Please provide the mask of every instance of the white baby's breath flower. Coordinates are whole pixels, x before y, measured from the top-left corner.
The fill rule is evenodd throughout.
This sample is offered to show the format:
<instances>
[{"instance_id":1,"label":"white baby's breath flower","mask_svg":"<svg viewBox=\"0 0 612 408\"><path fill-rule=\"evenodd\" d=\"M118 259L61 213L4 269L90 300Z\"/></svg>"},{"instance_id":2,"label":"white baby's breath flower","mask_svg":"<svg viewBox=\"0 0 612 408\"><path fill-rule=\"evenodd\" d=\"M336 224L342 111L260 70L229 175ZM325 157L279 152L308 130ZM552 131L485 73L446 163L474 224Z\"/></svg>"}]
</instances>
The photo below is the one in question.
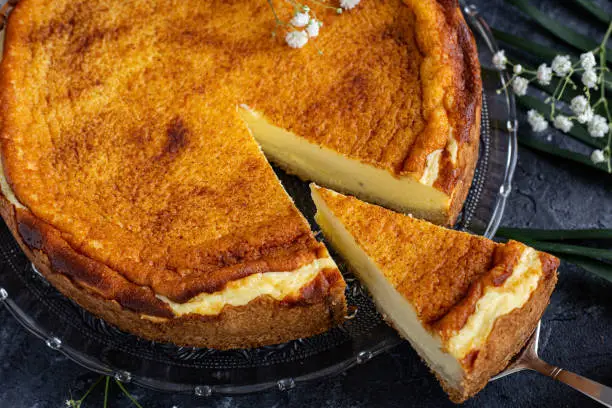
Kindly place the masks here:
<instances>
[{"instance_id":1,"label":"white baby's breath flower","mask_svg":"<svg viewBox=\"0 0 612 408\"><path fill-rule=\"evenodd\" d=\"M586 97L582 95L581 95L574 97L571 101L570 106L570 110L577 115L579 115L583 113L589 108L590 108L589 103Z\"/></svg>"},{"instance_id":2,"label":"white baby's breath flower","mask_svg":"<svg viewBox=\"0 0 612 408\"><path fill-rule=\"evenodd\" d=\"M541 64L538 68L536 75L537 80L539 84L544 85L549 85L552 79L552 69L545 64Z\"/></svg>"},{"instance_id":3,"label":"white baby's breath flower","mask_svg":"<svg viewBox=\"0 0 612 408\"><path fill-rule=\"evenodd\" d=\"M533 109L528 112L527 116L528 122L531 126L534 132L541 132L545 131L548 127L548 123L542 115Z\"/></svg>"},{"instance_id":4,"label":"white baby's breath flower","mask_svg":"<svg viewBox=\"0 0 612 408\"><path fill-rule=\"evenodd\" d=\"M320 28L323 24L321 22L315 19L311 19L306 28L307 33L310 38L314 38L318 36Z\"/></svg>"},{"instance_id":5,"label":"white baby's breath flower","mask_svg":"<svg viewBox=\"0 0 612 408\"><path fill-rule=\"evenodd\" d=\"M604 152L601 150L597 149L592 152L591 157L592 162L596 164L606 161L606 158Z\"/></svg>"},{"instance_id":6,"label":"white baby's breath flower","mask_svg":"<svg viewBox=\"0 0 612 408\"><path fill-rule=\"evenodd\" d=\"M513 72L518 75L522 73L523 69L522 65L518 64L516 64L513 68Z\"/></svg>"},{"instance_id":7,"label":"white baby's breath flower","mask_svg":"<svg viewBox=\"0 0 612 408\"><path fill-rule=\"evenodd\" d=\"M581 67L586 71L592 70L597 64L593 52L588 52L580 55L580 59Z\"/></svg>"},{"instance_id":8,"label":"white baby's breath flower","mask_svg":"<svg viewBox=\"0 0 612 408\"><path fill-rule=\"evenodd\" d=\"M597 74L594 69L585 70L582 76L582 83L588 88L594 88L597 86L598 80L599 79Z\"/></svg>"},{"instance_id":9,"label":"white baby's breath flower","mask_svg":"<svg viewBox=\"0 0 612 408\"><path fill-rule=\"evenodd\" d=\"M306 26L309 22L310 18L308 13L300 12L296 12L292 19L290 20L290 24L296 27L302 27Z\"/></svg>"},{"instance_id":10,"label":"white baby's breath flower","mask_svg":"<svg viewBox=\"0 0 612 408\"><path fill-rule=\"evenodd\" d=\"M554 119L553 123L555 128L556 128L566 133L570 131L573 126L573 122L567 117L563 115L557 115Z\"/></svg>"},{"instance_id":11,"label":"white baby's breath flower","mask_svg":"<svg viewBox=\"0 0 612 408\"><path fill-rule=\"evenodd\" d=\"M606 119L602 115L595 114L592 118L588 123L588 131L591 136L597 138L601 138L605 136L609 131L609 125Z\"/></svg>"},{"instance_id":12,"label":"white baby's breath flower","mask_svg":"<svg viewBox=\"0 0 612 408\"><path fill-rule=\"evenodd\" d=\"M507 57L505 55L505 50L500 50L494 54L493 59L492 61L496 69L500 70L504 70L506 68L506 64L508 63Z\"/></svg>"},{"instance_id":13,"label":"white baby's breath flower","mask_svg":"<svg viewBox=\"0 0 612 408\"><path fill-rule=\"evenodd\" d=\"M517 95L522 96L526 95L528 87L529 81L525 78L519 76L514 79L512 83L513 90Z\"/></svg>"},{"instance_id":14,"label":"white baby's breath flower","mask_svg":"<svg viewBox=\"0 0 612 408\"><path fill-rule=\"evenodd\" d=\"M568 73L569 73L572 67L572 63L570 57L566 55L565 56L557 55L553 60L551 65L553 70L558 76L563 77Z\"/></svg>"},{"instance_id":15,"label":"white baby's breath flower","mask_svg":"<svg viewBox=\"0 0 612 408\"><path fill-rule=\"evenodd\" d=\"M291 31L286 35L285 40L288 45L293 48L302 48L308 41L308 36L306 32L302 31Z\"/></svg>"},{"instance_id":16,"label":"white baby's breath flower","mask_svg":"<svg viewBox=\"0 0 612 408\"><path fill-rule=\"evenodd\" d=\"M343 9L350 10L357 6L360 2L360 0L340 0L340 5Z\"/></svg>"}]
</instances>

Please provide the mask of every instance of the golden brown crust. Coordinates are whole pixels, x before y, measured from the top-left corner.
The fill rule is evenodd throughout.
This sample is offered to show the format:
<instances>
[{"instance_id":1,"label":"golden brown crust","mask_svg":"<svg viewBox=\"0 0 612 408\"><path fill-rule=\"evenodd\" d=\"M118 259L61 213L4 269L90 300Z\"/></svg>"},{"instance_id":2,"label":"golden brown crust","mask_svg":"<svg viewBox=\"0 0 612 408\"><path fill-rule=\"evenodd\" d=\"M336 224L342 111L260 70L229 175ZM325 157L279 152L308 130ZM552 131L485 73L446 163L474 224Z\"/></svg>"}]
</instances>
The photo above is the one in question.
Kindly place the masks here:
<instances>
[{"instance_id":1,"label":"golden brown crust","mask_svg":"<svg viewBox=\"0 0 612 408\"><path fill-rule=\"evenodd\" d=\"M503 285L512 273L526 248L524 244L514 241L504 244L496 243L485 238L447 229L339 194L315 186L317 194L324 200L327 207L342 224L398 292L406 298L414 308L423 325L441 336L443 342L463 327L487 287ZM454 402L462 402L482 389L491 377L503 369L529 338L544 311L556 282L559 260L553 256L538 251L542 273L537 287L523 306L497 318L483 346L468 353L460 363L465 371L465 377L459 387L446 383L443 377L435 373L445 390Z\"/></svg>"},{"instance_id":2,"label":"golden brown crust","mask_svg":"<svg viewBox=\"0 0 612 408\"><path fill-rule=\"evenodd\" d=\"M156 298L150 289L139 287L127 281L118 273L71 250L51 227L34 218L28 211L16 208L0 194L0 212L24 252L48 281L62 293L92 313L123 330L154 341L171 342L177 345L223 349L254 347L285 342L293 339L311 336L325 331L343 321L346 314L346 305L344 295L345 284L338 270L333 268L326 269L308 286L302 289L301 296L278 301L266 296L259 297L244 306L226 306L219 315L211 316L187 315L176 318L166 304Z\"/></svg>"},{"instance_id":3,"label":"golden brown crust","mask_svg":"<svg viewBox=\"0 0 612 408\"><path fill-rule=\"evenodd\" d=\"M328 207L347 229L364 250L377 264L394 287L407 298L414 307L420 319L426 324L434 323L445 315L465 296L471 283L485 274L492 268L494 254L498 244L481 237L441 228L430 223L363 202L353 197L340 195L323 188L317 188L317 192L325 201ZM421 255L436 253L435 258Z\"/></svg>"},{"instance_id":4,"label":"golden brown crust","mask_svg":"<svg viewBox=\"0 0 612 408\"><path fill-rule=\"evenodd\" d=\"M445 387L451 398L455 403L460 403L471 397L485 387L491 377L503 370L514 356L521 350L535 329L537 324L545 310L557 281L557 275L556 270L559 263L558 259L547 254L540 254L550 261L543 265L543 274L537 287L523 307L497 319L484 347L473 357L472 368L464 382L462 391Z\"/></svg>"}]
</instances>

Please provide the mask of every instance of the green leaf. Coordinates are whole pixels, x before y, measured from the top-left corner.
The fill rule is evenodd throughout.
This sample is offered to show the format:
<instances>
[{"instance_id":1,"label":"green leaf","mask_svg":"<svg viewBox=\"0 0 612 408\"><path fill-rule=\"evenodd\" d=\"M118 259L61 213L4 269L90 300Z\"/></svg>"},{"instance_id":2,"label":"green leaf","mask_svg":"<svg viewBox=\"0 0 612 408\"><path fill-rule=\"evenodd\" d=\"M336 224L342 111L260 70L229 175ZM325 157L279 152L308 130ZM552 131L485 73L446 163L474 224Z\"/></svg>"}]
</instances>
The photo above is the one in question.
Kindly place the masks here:
<instances>
[{"instance_id":1,"label":"green leaf","mask_svg":"<svg viewBox=\"0 0 612 408\"><path fill-rule=\"evenodd\" d=\"M527 14L544 28L558 38L570 45L582 51L591 51L596 49L601 45L589 37L583 35L559 23L532 5L526 0L507 0L512 4ZM606 55L608 62L612 62L612 50L607 50Z\"/></svg>"},{"instance_id":2,"label":"green leaf","mask_svg":"<svg viewBox=\"0 0 612 408\"><path fill-rule=\"evenodd\" d=\"M538 229L520 228L500 227L497 232L498 235L508 238L513 238L519 240L525 239L530 240L546 241L569 240L573 239L578 240L605 239L612 239L612 229L562 229L556 230Z\"/></svg>"},{"instance_id":3,"label":"green leaf","mask_svg":"<svg viewBox=\"0 0 612 408\"><path fill-rule=\"evenodd\" d=\"M554 49L522 38L496 29L492 29L493 34L498 40L506 43L515 48L529 53L550 64L554 58L559 52ZM604 77L606 88L612 91L612 72L605 72ZM578 63L578 56L574 54L569 53L573 64ZM528 69L534 71L538 68L527 68L528 64L522 64ZM548 85L553 89L549 93L554 92L554 85ZM542 87L538 83L537 86ZM557 80L556 78L553 83Z\"/></svg>"},{"instance_id":4,"label":"green leaf","mask_svg":"<svg viewBox=\"0 0 612 408\"><path fill-rule=\"evenodd\" d=\"M612 250L593 248L575 245L571 245L556 243L528 240L523 240L522 242L527 245L542 251L551 252L569 255L575 255L599 259L612 260Z\"/></svg>"},{"instance_id":5,"label":"green leaf","mask_svg":"<svg viewBox=\"0 0 612 408\"><path fill-rule=\"evenodd\" d=\"M581 267L586 270L592 273L596 274L605 279L612 282L612 265L608 263L601 261L585 257L573 255L553 253L557 256L563 260Z\"/></svg>"},{"instance_id":6,"label":"green leaf","mask_svg":"<svg viewBox=\"0 0 612 408\"><path fill-rule=\"evenodd\" d=\"M595 148L602 149L607 145L605 140L602 138L595 138L591 137L586 129L582 125L575 124L567 134L575 139ZM518 103L527 109L534 109L546 117L549 117L550 113L550 106L536 98L527 95L525 96L517 96Z\"/></svg>"},{"instance_id":7,"label":"green leaf","mask_svg":"<svg viewBox=\"0 0 612 408\"><path fill-rule=\"evenodd\" d=\"M609 24L612 20L612 16L608 14L602 9L600 8L590 0L575 0L575 2L594 17L598 19L605 24Z\"/></svg>"},{"instance_id":8,"label":"green leaf","mask_svg":"<svg viewBox=\"0 0 612 408\"><path fill-rule=\"evenodd\" d=\"M549 154L557 157L571 160L608 173L606 162L596 164L591 161L590 158L585 155L561 148L560 148L549 143L543 142L531 136L529 136L523 133L519 133L518 138L519 143L535 150Z\"/></svg>"}]
</instances>

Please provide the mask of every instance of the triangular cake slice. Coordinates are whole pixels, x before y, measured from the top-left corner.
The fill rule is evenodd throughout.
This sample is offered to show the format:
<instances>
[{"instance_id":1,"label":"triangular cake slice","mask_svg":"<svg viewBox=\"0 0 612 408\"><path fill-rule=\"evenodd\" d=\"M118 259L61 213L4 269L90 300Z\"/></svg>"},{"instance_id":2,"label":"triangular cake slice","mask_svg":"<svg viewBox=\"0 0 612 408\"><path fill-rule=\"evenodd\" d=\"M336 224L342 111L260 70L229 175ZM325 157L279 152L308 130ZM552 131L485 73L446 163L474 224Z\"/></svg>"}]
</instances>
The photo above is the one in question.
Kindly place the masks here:
<instances>
[{"instance_id":1,"label":"triangular cake slice","mask_svg":"<svg viewBox=\"0 0 612 408\"><path fill-rule=\"evenodd\" d=\"M316 218L324 233L368 289L380 311L401 336L408 340L436 375L453 401L461 402L480 391L491 377L503 369L524 344L536 326L548 302L557 279L558 259L514 241L502 244L480 237L447 229L312 185L312 193L317 209Z\"/></svg>"}]
</instances>

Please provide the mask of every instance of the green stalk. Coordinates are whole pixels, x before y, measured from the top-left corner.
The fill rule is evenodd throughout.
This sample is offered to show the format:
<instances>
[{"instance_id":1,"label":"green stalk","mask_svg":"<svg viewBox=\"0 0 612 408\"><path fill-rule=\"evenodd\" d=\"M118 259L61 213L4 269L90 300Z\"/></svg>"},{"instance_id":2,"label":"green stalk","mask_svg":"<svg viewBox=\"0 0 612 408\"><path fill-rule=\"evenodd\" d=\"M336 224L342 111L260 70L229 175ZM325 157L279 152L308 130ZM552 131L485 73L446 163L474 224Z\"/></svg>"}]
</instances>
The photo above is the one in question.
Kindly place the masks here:
<instances>
[{"instance_id":1,"label":"green stalk","mask_svg":"<svg viewBox=\"0 0 612 408\"><path fill-rule=\"evenodd\" d=\"M534 248L542 251L558 253L558 254L582 256L597 259L612 260L612 250L593 248L575 245L571 245L556 243L528 240L524 240L523 243Z\"/></svg>"},{"instance_id":2,"label":"green stalk","mask_svg":"<svg viewBox=\"0 0 612 408\"><path fill-rule=\"evenodd\" d=\"M568 133L564 133L594 148L603 149L606 145L604 138L595 138L591 137L586 129L582 125L575 124ZM550 106L536 98L527 95L525 96L517 96L516 99L519 104L527 109L534 109L546 117L549 116L550 110ZM552 117L548 119L552 121Z\"/></svg>"},{"instance_id":3,"label":"green stalk","mask_svg":"<svg viewBox=\"0 0 612 408\"><path fill-rule=\"evenodd\" d=\"M612 265L605 262L593 259L580 256L571 255L563 254L558 254L554 253L563 260L581 267L586 270L592 273L596 274L605 279L612 282Z\"/></svg>"},{"instance_id":4,"label":"green stalk","mask_svg":"<svg viewBox=\"0 0 612 408\"><path fill-rule=\"evenodd\" d=\"M525 239L542 241L575 240L606 239L612 239L612 229L566 229L554 230L538 229L520 228L500 227L497 232L498 235L508 238L513 238L519 240Z\"/></svg>"},{"instance_id":5,"label":"green stalk","mask_svg":"<svg viewBox=\"0 0 612 408\"><path fill-rule=\"evenodd\" d=\"M530 4L528 0L507 0L512 4L527 14L545 29L558 38L570 45L584 52L593 50L599 48L600 44L599 44L590 38L570 29L566 26L560 24L549 16ZM612 52L609 52L607 58L608 62L612 62Z\"/></svg>"},{"instance_id":6,"label":"green stalk","mask_svg":"<svg viewBox=\"0 0 612 408\"><path fill-rule=\"evenodd\" d=\"M586 11L594 17L607 25L612 20L612 16L608 14L602 9L600 8L590 0L575 0L575 3L580 6Z\"/></svg>"},{"instance_id":7,"label":"green stalk","mask_svg":"<svg viewBox=\"0 0 612 408\"><path fill-rule=\"evenodd\" d=\"M120 381L116 380L115 381L121 390L128 398L132 403L134 405L138 408L142 408L142 407L131 395Z\"/></svg>"},{"instance_id":8,"label":"green stalk","mask_svg":"<svg viewBox=\"0 0 612 408\"><path fill-rule=\"evenodd\" d=\"M106 377L105 386L105 390L103 406L105 408L109 407L108 406L108 396L110 381L110 377Z\"/></svg>"},{"instance_id":9,"label":"green stalk","mask_svg":"<svg viewBox=\"0 0 612 408\"><path fill-rule=\"evenodd\" d=\"M519 143L538 151L550 154L557 157L571 160L608 173L607 163L600 163L596 164L591 161L589 157L579 153L557 147L549 143L543 142L531 136L528 136L523 133L519 133L518 138Z\"/></svg>"}]
</instances>

